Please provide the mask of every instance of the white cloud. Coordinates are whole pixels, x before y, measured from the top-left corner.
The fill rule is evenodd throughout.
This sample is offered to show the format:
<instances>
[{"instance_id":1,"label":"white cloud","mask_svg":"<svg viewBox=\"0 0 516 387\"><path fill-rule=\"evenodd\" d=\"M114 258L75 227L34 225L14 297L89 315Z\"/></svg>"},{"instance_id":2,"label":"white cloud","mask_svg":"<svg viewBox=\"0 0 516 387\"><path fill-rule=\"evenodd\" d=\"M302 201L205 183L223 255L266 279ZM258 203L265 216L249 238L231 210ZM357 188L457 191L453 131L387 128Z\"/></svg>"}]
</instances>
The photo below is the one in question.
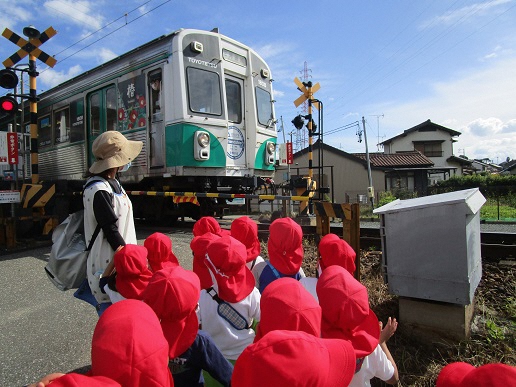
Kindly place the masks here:
<instances>
[{"instance_id":1,"label":"white cloud","mask_svg":"<svg viewBox=\"0 0 516 387\"><path fill-rule=\"evenodd\" d=\"M60 0L49 0L44 3L44 7L47 8L48 12L52 14L59 13L61 17L65 17L68 22L79 25L91 31L96 30L102 27L104 22L104 17L96 11L94 6L90 5L89 1Z\"/></svg>"},{"instance_id":2,"label":"white cloud","mask_svg":"<svg viewBox=\"0 0 516 387\"><path fill-rule=\"evenodd\" d=\"M97 57L97 62L100 64L104 63L118 56L118 55L111 50L107 48L103 47L103 48L98 49L94 55L98 56Z\"/></svg>"},{"instance_id":3,"label":"white cloud","mask_svg":"<svg viewBox=\"0 0 516 387\"><path fill-rule=\"evenodd\" d=\"M451 81L434 83L432 94L425 98L408 102L391 101L377 106L371 106L367 111L381 111L385 113L381 127L388 139L428 119L434 122L458 131L462 133L454 147L455 154L463 153L470 158L480 158L503 159L507 156L516 158L516 112L513 105L516 100L516 58L502 61L491 61L488 68L467 74L456 75Z\"/></svg>"},{"instance_id":4,"label":"white cloud","mask_svg":"<svg viewBox=\"0 0 516 387\"><path fill-rule=\"evenodd\" d=\"M46 89L48 89L58 85L82 73L83 71L80 65L76 65L69 68L66 72L62 71L56 71L50 68L46 69L47 70L41 72L38 77L38 81L41 81L42 85Z\"/></svg>"},{"instance_id":5,"label":"white cloud","mask_svg":"<svg viewBox=\"0 0 516 387\"><path fill-rule=\"evenodd\" d=\"M431 25L436 24L442 24L449 25L460 22L464 19L475 16L481 16L485 14L492 9L500 5L508 3L513 0L496 0L494 1L489 1L471 4L457 9L451 10L435 17L422 23L421 28L425 28Z\"/></svg>"}]
</instances>

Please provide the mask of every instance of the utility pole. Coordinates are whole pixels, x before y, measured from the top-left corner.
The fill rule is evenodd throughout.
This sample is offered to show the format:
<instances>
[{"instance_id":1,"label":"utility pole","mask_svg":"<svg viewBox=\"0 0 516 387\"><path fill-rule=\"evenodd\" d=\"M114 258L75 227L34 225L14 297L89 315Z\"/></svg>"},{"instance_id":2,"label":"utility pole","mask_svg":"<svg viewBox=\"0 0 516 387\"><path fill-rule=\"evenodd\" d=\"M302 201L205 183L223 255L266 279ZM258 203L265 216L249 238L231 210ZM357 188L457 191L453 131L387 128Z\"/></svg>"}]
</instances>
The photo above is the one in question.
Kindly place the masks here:
<instances>
[{"instance_id":1,"label":"utility pole","mask_svg":"<svg viewBox=\"0 0 516 387\"><path fill-rule=\"evenodd\" d=\"M368 149L367 134L366 135L365 119L366 118L362 117L363 128L364 132L364 137L366 152L366 158L368 175L369 185L367 189L368 193L368 196L371 202L372 208L374 208L374 188L373 186L371 170L369 153Z\"/></svg>"}]
</instances>

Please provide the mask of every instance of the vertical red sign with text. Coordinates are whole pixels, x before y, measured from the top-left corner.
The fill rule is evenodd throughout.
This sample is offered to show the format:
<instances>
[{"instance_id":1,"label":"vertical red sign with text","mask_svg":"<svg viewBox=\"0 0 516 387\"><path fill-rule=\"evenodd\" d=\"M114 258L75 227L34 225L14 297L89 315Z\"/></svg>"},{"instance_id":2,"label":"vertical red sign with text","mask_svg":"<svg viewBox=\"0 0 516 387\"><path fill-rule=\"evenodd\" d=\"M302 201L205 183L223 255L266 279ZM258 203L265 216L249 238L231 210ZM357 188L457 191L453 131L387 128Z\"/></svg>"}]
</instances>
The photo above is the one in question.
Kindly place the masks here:
<instances>
[{"instance_id":1,"label":"vertical red sign with text","mask_svg":"<svg viewBox=\"0 0 516 387\"><path fill-rule=\"evenodd\" d=\"M287 164L293 164L293 147L291 142L287 142L286 144L287 156Z\"/></svg>"},{"instance_id":2,"label":"vertical red sign with text","mask_svg":"<svg viewBox=\"0 0 516 387\"><path fill-rule=\"evenodd\" d=\"M17 133L8 132L7 135L8 158L8 162L11 166L12 165L18 164L18 138Z\"/></svg>"}]
</instances>

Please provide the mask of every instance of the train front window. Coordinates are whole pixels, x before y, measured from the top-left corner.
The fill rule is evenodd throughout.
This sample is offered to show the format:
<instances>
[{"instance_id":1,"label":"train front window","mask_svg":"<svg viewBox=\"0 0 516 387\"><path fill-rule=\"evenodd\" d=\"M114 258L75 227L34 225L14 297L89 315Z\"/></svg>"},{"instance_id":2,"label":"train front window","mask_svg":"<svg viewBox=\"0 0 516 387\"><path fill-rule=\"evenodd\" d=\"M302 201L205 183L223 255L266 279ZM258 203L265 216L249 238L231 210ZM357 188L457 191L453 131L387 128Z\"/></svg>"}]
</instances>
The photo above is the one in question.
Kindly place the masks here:
<instances>
[{"instance_id":1,"label":"train front window","mask_svg":"<svg viewBox=\"0 0 516 387\"><path fill-rule=\"evenodd\" d=\"M55 144L63 143L69 141L70 137L70 123L69 108L64 109L59 111L54 112L54 132Z\"/></svg>"},{"instance_id":2,"label":"train front window","mask_svg":"<svg viewBox=\"0 0 516 387\"><path fill-rule=\"evenodd\" d=\"M272 102L270 93L262 88L256 87L256 98L257 108L258 122L262 125L267 126L265 127L270 127L273 120L272 109Z\"/></svg>"},{"instance_id":3,"label":"train front window","mask_svg":"<svg viewBox=\"0 0 516 387\"><path fill-rule=\"evenodd\" d=\"M226 79L225 83L228 114L228 120L235 123L241 123L242 119L242 106L241 87L239 83Z\"/></svg>"},{"instance_id":4,"label":"train front window","mask_svg":"<svg viewBox=\"0 0 516 387\"><path fill-rule=\"evenodd\" d=\"M191 67L187 68L187 69L187 77L188 99L190 110L193 112L220 116L222 113L222 109L220 85L220 79L217 73Z\"/></svg>"}]
</instances>

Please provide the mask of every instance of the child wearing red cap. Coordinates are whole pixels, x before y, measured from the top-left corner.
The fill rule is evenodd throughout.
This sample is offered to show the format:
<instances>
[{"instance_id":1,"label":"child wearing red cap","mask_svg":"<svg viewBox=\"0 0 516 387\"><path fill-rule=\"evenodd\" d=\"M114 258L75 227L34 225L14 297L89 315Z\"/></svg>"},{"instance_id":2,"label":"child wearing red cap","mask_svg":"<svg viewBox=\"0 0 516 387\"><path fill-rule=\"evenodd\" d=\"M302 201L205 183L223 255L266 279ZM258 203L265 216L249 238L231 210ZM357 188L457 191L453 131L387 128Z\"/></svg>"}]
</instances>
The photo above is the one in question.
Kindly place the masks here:
<instances>
[{"instance_id":1,"label":"child wearing red cap","mask_svg":"<svg viewBox=\"0 0 516 387\"><path fill-rule=\"evenodd\" d=\"M322 311L322 337L331 338L339 338L348 340L352 343L356 357L356 371L349 386L370 386L370 379L377 377L389 384L396 384L399 379L396 365L385 343L386 339L391 336L398 324L390 320L382 337L380 324L374 312L370 309L367 289L346 270L342 266L332 265L323 271L317 283L316 289Z\"/></svg>"},{"instance_id":2,"label":"child wearing red cap","mask_svg":"<svg viewBox=\"0 0 516 387\"><path fill-rule=\"evenodd\" d=\"M123 300L111 306L101 315L93 333L91 349L91 368L86 375L71 373L66 375L57 373L48 375L39 382L33 385L34 387L53 386L88 386L159 387L173 387L174 383L168 365L168 356L169 346L164 336L158 318L152 309L143 302L136 300Z\"/></svg>"},{"instance_id":3,"label":"child wearing red cap","mask_svg":"<svg viewBox=\"0 0 516 387\"><path fill-rule=\"evenodd\" d=\"M298 280L305 276L301 268L304 252L302 241L303 233L300 225L290 218L280 218L271 223L269 229L268 250L269 260L256 270L259 275L259 290L261 294L271 282L279 278L286 277L290 277Z\"/></svg>"},{"instance_id":4,"label":"child wearing red cap","mask_svg":"<svg viewBox=\"0 0 516 387\"><path fill-rule=\"evenodd\" d=\"M201 291L199 303L200 307L199 313L200 323L202 327L212 338L226 358L235 361L247 345L253 342L256 333L251 328L254 320L260 320L260 294L254 285L255 281L251 271L245 266L247 255L246 248L242 243L230 236L224 236L210 243L208 247L205 262L213 278L213 288ZM230 322L224 311L232 312L236 320ZM242 321L244 326L238 326Z\"/></svg>"},{"instance_id":5,"label":"child wearing red cap","mask_svg":"<svg viewBox=\"0 0 516 387\"><path fill-rule=\"evenodd\" d=\"M261 315L259 324L257 325L256 336L254 342L256 342L269 332L275 330L303 331L317 337L321 336L321 308L311 295L303 288L299 282L292 278L286 277L275 280L271 283L262 294L260 302Z\"/></svg>"},{"instance_id":6,"label":"child wearing red cap","mask_svg":"<svg viewBox=\"0 0 516 387\"><path fill-rule=\"evenodd\" d=\"M212 377L224 386L229 386L233 369L233 365L226 360L208 334L198 329L199 325L196 310L200 293L200 284L197 275L178 266L169 266L155 272L143 294L143 301L151 306L160 320L161 326L169 345L170 368L172 372L175 386L194 387L200 387L204 386L203 370L207 371Z\"/></svg>"},{"instance_id":7,"label":"child wearing red cap","mask_svg":"<svg viewBox=\"0 0 516 387\"><path fill-rule=\"evenodd\" d=\"M147 237L144 242L144 246L148 252L148 261L151 271L155 272L163 268L168 265L178 266L179 264L178 260L172 250L172 242L170 238L164 234L157 232Z\"/></svg>"},{"instance_id":8,"label":"child wearing red cap","mask_svg":"<svg viewBox=\"0 0 516 387\"><path fill-rule=\"evenodd\" d=\"M28 385L27 387L45 387L51 383L53 387L122 387L120 384L109 378L101 376L90 376L74 373L65 374L59 373L55 373L46 376L36 383Z\"/></svg>"},{"instance_id":9,"label":"child wearing red cap","mask_svg":"<svg viewBox=\"0 0 516 387\"><path fill-rule=\"evenodd\" d=\"M192 270L199 277L201 289L207 289L213 285L213 281L209 271L207 267L204 262L205 257L207 249L209 244L215 240L220 238L220 236L209 232L199 236L195 236L190 243L190 247L192 251L193 255L193 266Z\"/></svg>"},{"instance_id":10,"label":"child wearing red cap","mask_svg":"<svg viewBox=\"0 0 516 387\"><path fill-rule=\"evenodd\" d=\"M208 232L220 236L224 236L230 234L228 230L223 230L215 218L210 216L205 216L196 221L193 227L193 233L194 237L202 235Z\"/></svg>"},{"instance_id":11,"label":"child wearing red cap","mask_svg":"<svg viewBox=\"0 0 516 387\"><path fill-rule=\"evenodd\" d=\"M246 266L255 274L253 270L257 264L265 261L260 255L261 246L258 237L258 227L255 221L247 216L243 216L234 220L231 224L231 236L243 243L246 246L247 254ZM254 280L258 280L256 276Z\"/></svg>"},{"instance_id":12,"label":"child wearing red cap","mask_svg":"<svg viewBox=\"0 0 516 387\"><path fill-rule=\"evenodd\" d=\"M318 300L316 289L318 279L324 269L332 265L338 265L344 268L353 275L356 269L355 264L356 254L352 247L344 240L335 234L330 233L322 237L319 243L318 248L320 256L317 269L316 277L309 277L301 278L300 281L301 285L317 300Z\"/></svg>"},{"instance_id":13,"label":"child wearing red cap","mask_svg":"<svg viewBox=\"0 0 516 387\"><path fill-rule=\"evenodd\" d=\"M126 299L141 299L141 295L148 283L152 275L151 271L148 268L147 249L141 245L127 244L114 254L114 273L106 278L101 278L107 282L102 288L110 298L111 302L114 303Z\"/></svg>"},{"instance_id":14,"label":"child wearing red cap","mask_svg":"<svg viewBox=\"0 0 516 387\"><path fill-rule=\"evenodd\" d=\"M352 345L349 341L338 339L323 339L304 332L276 330L268 333L257 342L247 347L236 361L232 379L232 387L278 387L282 386L295 387L315 386L328 387L348 386L355 370L355 356Z\"/></svg>"},{"instance_id":15,"label":"child wearing red cap","mask_svg":"<svg viewBox=\"0 0 516 387\"><path fill-rule=\"evenodd\" d=\"M501 363L493 363L480 366L477 368L470 364L462 362L455 362L447 365L442 369L437 378L436 387L463 387L478 386L501 387L516 386L516 367L511 366Z\"/></svg>"}]
</instances>

